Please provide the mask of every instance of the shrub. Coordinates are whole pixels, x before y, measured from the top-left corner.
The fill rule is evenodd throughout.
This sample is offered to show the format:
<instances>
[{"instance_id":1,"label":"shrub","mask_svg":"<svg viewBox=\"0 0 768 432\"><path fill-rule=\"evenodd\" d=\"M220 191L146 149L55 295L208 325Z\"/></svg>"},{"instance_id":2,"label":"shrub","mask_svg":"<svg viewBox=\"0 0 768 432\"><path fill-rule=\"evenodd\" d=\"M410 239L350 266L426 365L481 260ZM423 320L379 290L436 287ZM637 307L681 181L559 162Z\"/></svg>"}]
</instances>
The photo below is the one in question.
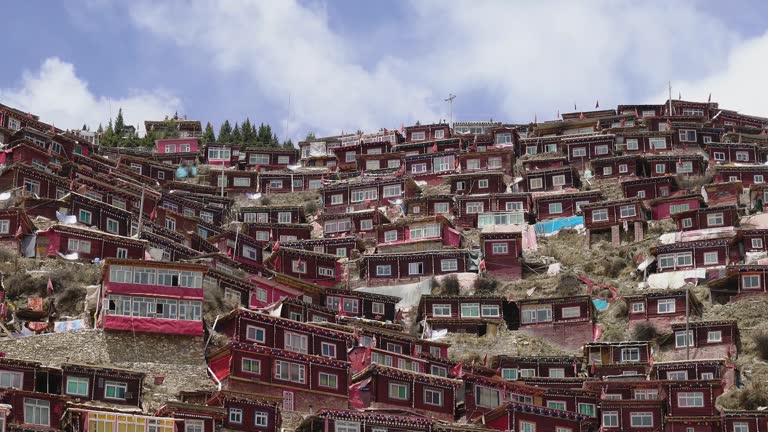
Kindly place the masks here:
<instances>
[{"instance_id":1,"label":"shrub","mask_svg":"<svg viewBox=\"0 0 768 432\"><path fill-rule=\"evenodd\" d=\"M658 331L652 324L648 323L638 323L635 327L632 333L633 340L644 341L652 341L656 339L659 335Z\"/></svg>"},{"instance_id":2,"label":"shrub","mask_svg":"<svg viewBox=\"0 0 768 432\"><path fill-rule=\"evenodd\" d=\"M750 385L746 386L740 391L738 399L742 409L749 410L755 410L761 407L768 405L768 388L765 383L759 380L754 380Z\"/></svg>"},{"instance_id":3,"label":"shrub","mask_svg":"<svg viewBox=\"0 0 768 432\"><path fill-rule=\"evenodd\" d=\"M260 199L260 204L266 206L270 205L271 203L271 198L267 196L262 196Z\"/></svg>"},{"instance_id":4,"label":"shrub","mask_svg":"<svg viewBox=\"0 0 768 432\"><path fill-rule=\"evenodd\" d=\"M763 331L753 336L753 340L756 346L756 351L759 357L763 360L768 360L768 332Z\"/></svg>"},{"instance_id":5,"label":"shrub","mask_svg":"<svg viewBox=\"0 0 768 432\"><path fill-rule=\"evenodd\" d=\"M87 292L85 288L79 287L74 287L70 286L61 293L56 300L57 309L62 313L76 314L81 313L84 309L84 302Z\"/></svg>"},{"instance_id":6,"label":"shrub","mask_svg":"<svg viewBox=\"0 0 768 432\"><path fill-rule=\"evenodd\" d=\"M474 285L474 290L475 294L484 295L491 295L495 293L499 284L498 280L485 276L480 276L475 280Z\"/></svg>"},{"instance_id":7,"label":"shrub","mask_svg":"<svg viewBox=\"0 0 768 432\"><path fill-rule=\"evenodd\" d=\"M557 287L558 295L566 296L575 295L580 293L582 284L574 274L570 273L565 273L560 276Z\"/></svg>"},{"instance_id":8,"label":"shrub","mask_svg":"<svg viewBox=\"0 0 768 432\"><path fill-rule=\"evenodd\" d=\"M318 209L318 205L316 201L312 200L314 201L309 201L304 205L304 209L305 215L309 215L314 214L316 213Z\"/></svg>"},{"instance_id":9,"label":"shrub","mask_svg":"<svg viewBox=\"0 0 768 432\"><path fill-rule=\"evenodd\" d=\"M460 295L460 284L457 275L448 275L443 278L441 285L443 295Z\"/></svg>"}]
</instances>

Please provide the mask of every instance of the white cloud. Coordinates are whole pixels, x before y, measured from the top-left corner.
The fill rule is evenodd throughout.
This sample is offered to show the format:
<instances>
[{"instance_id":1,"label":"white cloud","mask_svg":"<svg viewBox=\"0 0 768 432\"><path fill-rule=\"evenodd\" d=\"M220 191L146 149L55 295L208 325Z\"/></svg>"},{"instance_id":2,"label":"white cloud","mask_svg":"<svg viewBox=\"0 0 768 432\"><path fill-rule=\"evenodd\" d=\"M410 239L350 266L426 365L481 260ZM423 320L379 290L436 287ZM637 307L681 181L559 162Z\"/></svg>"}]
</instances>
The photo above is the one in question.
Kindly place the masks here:
<instances>
[{"instance_id":1,"label":"white cloud","mask_svg":"<svg viewBox=\"0 0 768 432\"><path fill-rule=\"evenodd\" d=\"M18 87L0 89L0 99L4 104L24 111L28 111L40 116L41 120L63 129L79 128L86 123L94 129L102 122L105 127L109 120L111 107L114 117L118 110L122 106L125 124L140 125L142 130L144 119L162 119L166 115L172 114L181 108L181 100L162 90L131 90L127 96L116 98L94 95L88 87L88 83L77 76L74 66L55 57L45 59L38 72L25 71Z\"/></svg>"},{"instance_id":2,"label":"white cloud","mask_svg":"<svg viewBox=\"0 0 768 432\"><path fill-rule=\"evenodd\" d=\"M569 111L576 101L581 109L591 109L596 98L604 108L620 103L643 102L664 89L668 80L688 80L695 84L708 76L716 77L721 66L717 60L739 51L740 38L720 19L690 1L668 2L563 1L511 2L507 0L467 1L414 0L403 5L402 20L383 26L404 47L387 50L370 43L381 35L382 27L373 29L371 38L342 38L329 21L323 4L306 5L291 1L134 2L129 11L134 24L187 50L192 55L205 56L215 71L213 79L234 81L247 76L257 93L244 92L243 97L281 113L280 131L285 120L285 101L292 94L290 135L296 137L310 130L320 133L335 133L346 130L394 127L417 120L428 122L447 117L444 97L450 92L458 95L456 112L487 118L487 113L511 122L553 118L557 110ZM731 77L718 79L724 86L742 84L736 73L724 72ZM490 108L470 105L477 100L489 101ZM366 20L371 17L343 17Z\"/></svg>"}]
</instances>

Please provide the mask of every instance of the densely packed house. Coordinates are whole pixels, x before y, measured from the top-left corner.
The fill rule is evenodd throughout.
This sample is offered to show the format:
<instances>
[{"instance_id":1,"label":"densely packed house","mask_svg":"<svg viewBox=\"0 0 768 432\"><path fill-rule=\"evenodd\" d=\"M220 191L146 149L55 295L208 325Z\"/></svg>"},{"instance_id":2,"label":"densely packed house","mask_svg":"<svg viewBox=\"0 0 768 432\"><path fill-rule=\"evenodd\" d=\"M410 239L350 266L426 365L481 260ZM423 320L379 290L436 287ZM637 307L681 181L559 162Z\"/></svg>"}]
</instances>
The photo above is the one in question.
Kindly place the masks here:
<instances>
[{"instance_id":1,"label":"densely packed house","mask_svg":"<svg viewBox=\"0 0 768 432\"><path fill-rule=\"evenodd\" d=\"M102 148L93 133L60 130L31 114L0 104L0 244L25 257L96 263L103 269L93 326L107 332L129 332L137 338L149 333L206 339L204 356L217 390L178 395L156 411L144 411L145 373L99 365L61 364L56 367L0 356L0 423L1 430L203 432L222 430L280 432L287 416L301 415L297 430L312 432L478 431L550 432L641 431L708 432L765 432L768 411L719 411L713 401L735 382L734 362L741 348L739 328L733 320L700 320L701 304L688 288L669 289L674 279L710 281L711 301L723 303L767 293L768 266L756 258L767 249L768 223L740 223L743 215L763 212L768 171L768 120L720 108L718 103L670 100L658 105L620 105L615 109L565 113L556 120L524 125L490 121L402 125L400 129L312 138L291 149L247 146L237 142L203 142L201 122L177 118L144 122L147 131L174 132L150 148ZM433 293L420 291L422 285L450 278L522 280L535 265L526 259L541 237L565 228L583 229L585 250L606 239L614 246L647 240L651 224L665 220L675 228L651 248L638 270L647 290L619 298L613 288L608 302L625 302L630 328L649 327L672 334L667 360L654 362L654 347L647 341L606 341L596 317L606 296L590 284L587 292L514 298L473 292ZM490 338L506 330L529 334L578 356L501 356L466 362L449 359L446 333ZM204 318L205 302L212 296L231 309L210 323ZM689 188L690 178L711 177L705 188Z\"/></svg>"}]
</instances>

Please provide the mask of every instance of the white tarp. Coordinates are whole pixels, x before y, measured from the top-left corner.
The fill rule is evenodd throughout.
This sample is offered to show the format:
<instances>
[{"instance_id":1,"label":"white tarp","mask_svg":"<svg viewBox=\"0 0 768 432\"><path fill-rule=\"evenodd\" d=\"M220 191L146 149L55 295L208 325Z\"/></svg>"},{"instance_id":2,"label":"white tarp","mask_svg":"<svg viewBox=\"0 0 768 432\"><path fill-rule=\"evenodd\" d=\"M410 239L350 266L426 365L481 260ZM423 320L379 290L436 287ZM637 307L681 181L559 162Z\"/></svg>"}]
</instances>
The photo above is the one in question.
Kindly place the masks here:
<instances>
[{"instance_id":1,"label":"white tarp","mask_svg":"<svg viewBox=\"0 0 768 432\"><path fill-rule=\"evenodd\" d=\"M653 289L678 289L684 287L686 284L686 280L697 279L704 279L706 276L706 269L694 269L690 270L659 273L649 275L647 280L648 288Z\"/></svg>"},{"instance_id":2,"label":"white tarp","mask_svg":"<svg viewBox=\"0 0 768 432\"><path fill-rule=\"evenodd\" d=\"M426 279L416 283L412 283L401 285L394 285L371 287L361 287L354 290L359 291L392 296L400 297L401 301L396 305L396 309L409 309L418 306L422 294L431 294L432 287L431 284L431 279Z\"/></svg>"},{"instance_id":3,"label":"white tarp","mask_svg":"<svg viewBox=\"0 0 768 432\"><path fill-rule=\"evenodd\" d=\"M309 153L311 157L321 157L327 155L326 148L326 142L312 142L310 144Z\"/></svg>"},{"instance_id":4,"label":"white tarp","mask_svg":"<svg viewBox=\"0 0 768 432\"><path fill-rule=\"evenodd\" d=\"M66 224L73 224L77 223L77 217L74 215L66 215L58 211L56 211L56 216L59 222Z\"/></svg>"}]
</instances>

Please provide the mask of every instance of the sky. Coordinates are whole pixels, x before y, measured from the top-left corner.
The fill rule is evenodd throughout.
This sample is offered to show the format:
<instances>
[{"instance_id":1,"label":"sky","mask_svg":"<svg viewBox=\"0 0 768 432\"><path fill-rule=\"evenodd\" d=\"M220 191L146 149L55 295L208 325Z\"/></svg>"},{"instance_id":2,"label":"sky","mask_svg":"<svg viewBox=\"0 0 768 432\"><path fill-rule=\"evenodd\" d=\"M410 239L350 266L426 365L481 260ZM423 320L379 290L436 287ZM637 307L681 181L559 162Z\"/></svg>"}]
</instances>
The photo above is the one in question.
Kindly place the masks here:
<instances>
[{"instance_id":1,"label":"sky","mask_svg":"<svg viewBox=\"0 0 768 432\"><path fill-rule=\"evenodd\" d=\"M768 52L768 2L700 0L652 1L588 0L583 1L449 0L326 1L260 0L185 1L179 0L109 0L51 1L5 0L2 11L13 18L2 23L6 39L0 70L0 103L34 113L60 128L105 125L122 108L126 122L143 128L143 121L175 114L212 123L217 130L223 120L270 123L280 138L302 139L310 131L319 136L361 130L395 129L403 125L450 120L447 96L454 93L453 121L500 121L516 123L554 119L558 112L593 109L597 100L603 109L622 103L661 103L666 99L671 81L673 97L705 101L709 94L722 107L768 118L768 87L762 83Z\"/></svg>"}]
</instances>

